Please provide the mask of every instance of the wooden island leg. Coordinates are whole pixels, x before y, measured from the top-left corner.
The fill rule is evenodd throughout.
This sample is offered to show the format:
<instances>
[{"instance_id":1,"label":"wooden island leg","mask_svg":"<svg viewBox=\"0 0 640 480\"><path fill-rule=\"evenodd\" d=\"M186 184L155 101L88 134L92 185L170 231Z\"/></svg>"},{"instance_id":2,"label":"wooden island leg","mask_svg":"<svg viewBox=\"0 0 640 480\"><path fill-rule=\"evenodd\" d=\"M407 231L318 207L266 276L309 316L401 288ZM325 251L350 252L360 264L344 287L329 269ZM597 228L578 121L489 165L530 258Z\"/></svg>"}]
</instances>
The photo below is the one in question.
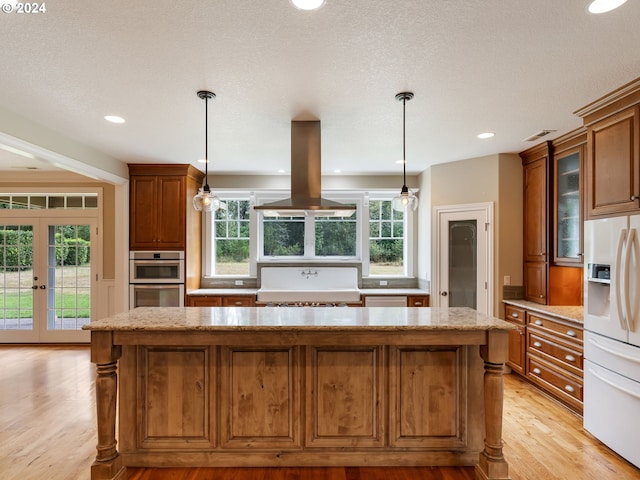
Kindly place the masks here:
<instances>
[{"instance_id":1,"label":"wooden island leg","mask_svg":"<svg viewBox=\"0 0 640 480\"><path fill-rule=\"evenodd\" d=\"M502 450L502 426L503 404L503 372L504 364L508 356L508 331L489 331L487 345L480 348L480 352L484 362L485 436L485 449L480 455L479 462L475 469L476 480L506 480L510 479L507 463L504 458Z\"/></svg>"},{"instance_id":2,"label":"wooden island leg","mask_svg":"<svg viewBox=\"0 0 640 480\"><path fill-rule=\"evenodd\" d=\"M117 375L117 362L122 350L112 344L112 332L91 331L91 361L96 364L97 370L96 386L97 434L98 438L96 459L91 467L91 480L124 480L126 476L126 469L122 464L116 445L115 429L116 425Z\"/></svg>"}]
</instances>

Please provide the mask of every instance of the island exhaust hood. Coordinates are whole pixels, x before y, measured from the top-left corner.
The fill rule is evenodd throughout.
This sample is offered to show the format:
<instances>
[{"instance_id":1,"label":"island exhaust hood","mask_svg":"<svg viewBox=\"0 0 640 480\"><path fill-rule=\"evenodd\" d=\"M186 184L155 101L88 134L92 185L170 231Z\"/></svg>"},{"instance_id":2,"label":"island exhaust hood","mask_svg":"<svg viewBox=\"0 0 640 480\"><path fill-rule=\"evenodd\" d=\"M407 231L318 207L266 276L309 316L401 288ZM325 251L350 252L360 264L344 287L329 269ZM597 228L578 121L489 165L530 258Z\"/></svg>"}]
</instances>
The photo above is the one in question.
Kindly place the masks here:
<instances>
[{"instance_id":1,"label":"island exhaust hood","mask_svg":"<svg viewBox=\"0 0 640 480\"><path fill-rule=\"evenodd\" d=\"M312 213L316 216L352 216L356 209L355 205L344 204L326 199L321 197L321 132L320 121L291 121L291 197L283 200L256 206L254 208L263 212L264 216L304 216Z\"/></svg>"}]
</instances>

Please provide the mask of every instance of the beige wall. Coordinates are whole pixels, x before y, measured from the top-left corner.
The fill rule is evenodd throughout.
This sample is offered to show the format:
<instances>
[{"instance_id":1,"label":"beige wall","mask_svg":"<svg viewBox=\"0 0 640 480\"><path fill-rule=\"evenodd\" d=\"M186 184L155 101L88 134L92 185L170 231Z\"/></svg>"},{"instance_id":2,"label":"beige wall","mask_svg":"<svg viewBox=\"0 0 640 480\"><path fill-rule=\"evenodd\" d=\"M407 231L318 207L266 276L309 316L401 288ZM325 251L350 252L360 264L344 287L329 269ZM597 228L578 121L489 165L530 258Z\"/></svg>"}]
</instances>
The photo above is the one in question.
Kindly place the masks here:
<instances>
[{"instance_id":1,"label":"beige wall","mask_svg":"<svg viewBox=\"0 0 640 480\"><path fill-rule=\"evenodd\" d=\"M434 206L454 205L471 203L492 202L494 206L494 315L501 315L502 288L504 275L511 275L511 285L522 285L522 168L520 158L515 154L499 154L443 164L434 165L420 177L421 205L429 208L429 212L421 212L419 224L420 241L418 270L420 277L430 279L432 270L431 253L431 212Z\"/></svg>"}]
</instances>

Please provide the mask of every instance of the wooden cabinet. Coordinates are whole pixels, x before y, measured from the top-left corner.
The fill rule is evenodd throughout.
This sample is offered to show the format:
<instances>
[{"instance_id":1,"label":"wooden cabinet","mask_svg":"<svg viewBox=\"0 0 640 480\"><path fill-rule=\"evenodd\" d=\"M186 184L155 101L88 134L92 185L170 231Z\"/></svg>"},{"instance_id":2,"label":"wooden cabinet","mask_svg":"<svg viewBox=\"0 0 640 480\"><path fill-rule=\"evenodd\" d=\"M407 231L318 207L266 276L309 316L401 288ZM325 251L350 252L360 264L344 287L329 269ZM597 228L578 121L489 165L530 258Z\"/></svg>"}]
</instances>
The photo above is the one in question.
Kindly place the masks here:
<instances>
[{"instance_id":1,"label":"wooden cabinet","mask_svg":"<svg viewBox=\"0 0 640 480\"><path fill-rule=\"evenodd\" d=\"M509 331L509 355L507 365L514 371L522 375L525 374L526 335L525 325L526 317L526 310L510 305L505 305L505 320L517 327L519 329Z\"/></svg>"},{"instance_id":2,"label":"wooden cabinet","mask_svg":"<svg viewBox=\"0 0 640 480\"><path fill-rule=\"evenodd\" d=\"M584 196L583 177L584 146L586 142L586 129L579 129L560 137L552 142L546 142L520 153L524 171L524 210L523 263L524 295L526 300L542 304L565 305L582 305L582 270L574 267L582 267L582 225Z\"/></svg>"},{"instance_id":3,"label":"wooden cabinet","mask_svg":"<svg viewBox=\"0 0 640 480\"><path fill-rule=\"evenodd\" d=\"M526 374L528 379L537 384L575 410L582 414L583 406L583 329L581 324L570 322L565 320L536 313L528 312L527 317L527 367Z\"/></svg>"},{"instance_id":4,"label":"wooden cabinet","mask_svg":"<svg viewBox=\"0 0 640 480\"><path fill-rule=\"evenodd\" d=\"M429 307L429 295L409 295L407 298L407 307Z\"/></svg>"},{"instance_id":5,"label":"wooden cabinet","mask_svg":"<svg viewBox=\"0 0 640 480\"><path fill-rule=\"evenodd\" d=\"M548 209L548 172L549 158L551 146L549 141L520 153L523 162L524 174L524 233L523 237L524 247L524 279L525 299L545 305L547 296L548 224L549 220Z\"/></svg>"},{"instance_id":6,"label":"wooden cabinet","mask_svg":"<svg viewBox=\"0 0 640 480\"><path fill-rule=\"evenodd\" d=\"M212 307L219 306L234 306L251 307L255 306L256 299L256 295L188 295L186 303L187 306Z\"/></svg>"},{"instance_id":7,"label":"wooden cabinet","mask_svg":"<svg viewBox=\"0 0 640 480\"><path fill-rule=\"evenodd\" d=\"M640 77L584 107L575 113L581 117L587 130L587 160L586 165L587 189L587 219L617 215L638 213L640 209Z\"/></svg>"},{"instance_id":8,"label":"wooden cabinet","mask_svg":"<svg viewBox=\"0 0 640 480\"><path fill-rule=\"evenodd\" d=\"M579 266L583 265L583 231L584 209L584 174L585 150L587 138L586 129L581 128L553 141L553 219L553 265Z\"/></svg>"},{"instance_id":9,"label":"wooden cabinet","mask_svg":"<svg viewBox=\"0 0 640 480\"><path fill-rule=\"evenodd\" d=\"M163 165L129 164L130 182L130 250L184 250L187 246L187 223L194 223L200 226L198 213L191 207L191 198L196 192L203 177L202 173L189 165ZM200 236L195 231L189 230L191 236Z\"/></svg>"},{"instance_id":10,"label":"wooden cabinet","mask_svg":"<svg viewBox=\"0 0 640 480\"><path fill-rule=\"evenodd\" d=\"M515 307L511 305L505 305L504 309L505 313L505 320L519 329L509 331L509 359L506 364L514 371L521 375L525 375L526 333L526 311L521 308Z\"/></svg>"},{"instance_id":11,"label":"wooden cabinet","mask_svg":"<svg viewBox=\"0 0 640 480\"><path fill-rule=\"evenodd\" d=\"M509 332L509 360L506 364L515 372L524 376L533 383L568 406L573 410L581 414L583 410L583 327L581 323L517 306L505 304L505 320L519 328Z\"/></svg>"},{"instance_id":12,"label":"wooden cabinet","mask_svg":"<svg viewBox=\"0 0 640 480\"><path fill-rule=\"evenodd\" d=\"M548 205L547 171L550 143L548 142L522 153L524 172L524 219L524 261L529 262L547 262Z\"/></svg>"}]
</instances>

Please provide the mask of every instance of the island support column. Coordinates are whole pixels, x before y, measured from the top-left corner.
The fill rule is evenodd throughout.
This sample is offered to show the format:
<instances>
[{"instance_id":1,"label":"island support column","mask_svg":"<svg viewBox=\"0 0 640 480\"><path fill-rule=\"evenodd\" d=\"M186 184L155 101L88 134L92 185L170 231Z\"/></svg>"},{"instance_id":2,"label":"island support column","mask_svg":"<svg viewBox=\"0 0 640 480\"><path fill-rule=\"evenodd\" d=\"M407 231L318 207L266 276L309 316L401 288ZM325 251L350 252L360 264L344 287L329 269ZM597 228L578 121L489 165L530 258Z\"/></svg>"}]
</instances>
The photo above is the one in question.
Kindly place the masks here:
<instances>
[{"instance_id":1,"label":"island support column","mask_svg":"<svg viewBox=\"0 0 640 480\"><path fill-rule=\"evenodd\" d=\"M485 449L480 455L479 462L475 469L476 479L481 480L510 480L508 465L504 458L502 450L503 443L502 438L503 393L504 386L503 377L504 364L508 358L508 331L491 330L487 331L487 345L481 346L480 351L484 364L485 436Z\"/></svg>"},{"instance_id":2,"label":"island support column","mask_svg":"<svg viewBox=\"0 0 640 480\"><path fill-rule=\"evenodd\" d=\"M121 347L113 345L112 338L113 334L109 331L91 331L91 361L97 365L97 375L95 388L96 392L97 430L98 438L96 459L91 467L91 480L124 480L126 476L126 469L123 465L116 447L115 429L116 425L117 375L117 362L121 354Z\"/></svg>"}]
</instances>

